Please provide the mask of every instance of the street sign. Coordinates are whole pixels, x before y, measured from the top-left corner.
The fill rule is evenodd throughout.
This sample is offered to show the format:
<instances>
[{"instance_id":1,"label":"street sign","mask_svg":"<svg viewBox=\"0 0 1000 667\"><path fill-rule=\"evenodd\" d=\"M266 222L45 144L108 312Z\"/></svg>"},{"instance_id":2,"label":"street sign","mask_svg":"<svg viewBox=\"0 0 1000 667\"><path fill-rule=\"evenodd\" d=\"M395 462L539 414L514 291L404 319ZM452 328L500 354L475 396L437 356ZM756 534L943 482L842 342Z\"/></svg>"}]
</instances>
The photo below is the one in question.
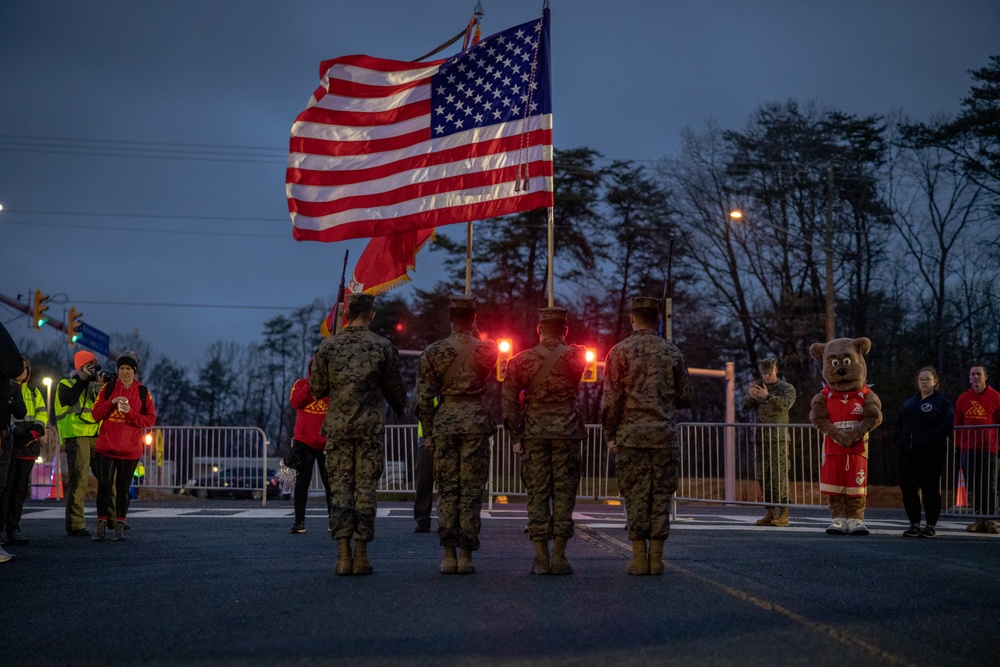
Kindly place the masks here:
<instances>
[{"instance_id":1,"label":"street sign","mask_svg":"<svg viewBox=\"0 0 1000 667\"><path fill-rule=\"evenodd\" d=\"M110 340L109 335L89 325L84 322L80 321L78 329L79 338L76 342L82 346L104 356L109 355L109 346Z\"/></svg>"}]
</instances>

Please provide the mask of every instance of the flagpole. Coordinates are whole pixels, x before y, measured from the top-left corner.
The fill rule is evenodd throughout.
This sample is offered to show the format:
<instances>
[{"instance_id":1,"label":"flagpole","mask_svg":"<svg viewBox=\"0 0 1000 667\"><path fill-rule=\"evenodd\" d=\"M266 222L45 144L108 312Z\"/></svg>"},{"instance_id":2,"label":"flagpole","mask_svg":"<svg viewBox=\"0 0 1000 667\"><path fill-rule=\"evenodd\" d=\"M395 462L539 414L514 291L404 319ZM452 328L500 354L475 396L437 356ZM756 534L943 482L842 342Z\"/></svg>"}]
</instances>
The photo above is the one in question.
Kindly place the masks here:
<instances>
[{"instance_id":1,"label":"flagpole","mask_svg":"<svg viewBox=\"0 0 1000 667\"><path fill-rule=\"evenodd\" d=\"M345 249L345 253L341 278L339 286L336 304L334 312L335 316L334 328L332 333L336 334L340 332L342 328L342 322L344 314L343 305L345 296L346 282L346 272L349 254L349 249Z\"/></svg>"},{"instance_id":2,"label":"flagpole","mask_svg":"<svg viewBox=\"0 0 1000 667\"><path fill-rule=\"evenodd\" d=\"M473 224L470 220L467 224L467 242L466 261L465 284L465 296L471 296L471 271L472 249Z\"/></svg>"},{"instance_id":3,"label":"flagpole","mask_svg":"<svg viewBox=\"0 0 1000 667\"><path fill-rule=\"evenodd\" d=\"M554 289L553 266L554 244L554 216L553 207L548 207L548 240L547 275L548 307L554 307Z\"/></svg>"}]
</instances>

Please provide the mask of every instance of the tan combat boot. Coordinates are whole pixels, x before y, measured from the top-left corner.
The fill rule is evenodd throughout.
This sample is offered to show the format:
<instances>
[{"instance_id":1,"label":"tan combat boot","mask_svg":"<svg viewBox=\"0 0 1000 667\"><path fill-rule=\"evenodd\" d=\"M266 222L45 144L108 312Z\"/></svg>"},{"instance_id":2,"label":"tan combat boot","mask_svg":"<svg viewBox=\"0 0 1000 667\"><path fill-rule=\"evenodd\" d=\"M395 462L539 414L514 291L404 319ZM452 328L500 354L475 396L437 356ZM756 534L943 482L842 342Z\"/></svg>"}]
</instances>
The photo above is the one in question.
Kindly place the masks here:
<instances>
[{"instance_id":1,"label":"tan combat boot","mask_svg":"<svg viewBox=\"0 0 1000 667\"><path fill-rule=\"evenodd\" d=\"M355 575L367 575L373 573L373 567L368 558L367 551L367 540L355 540L353 559L353 564L352 573Z\"/></svg>"},{"instance_id":2,"label":"tan combat boot","mask_svg":"<svg viewBox=\"0 0 1000 667\"><path fill-rule=\"evenodd\" d=\"M456 547L452 546L444 546L444 554L445 554L440 566L440 572L443 574L457 574L457 564Z\"/></svg>"},{"instance_id":3,"label":"tan combat boot","mask_svg":"<svg viewBox=\"0 0 1000 667\"><path fill-rule=\"evenodd\" d=\"M335 569L336 575L351 575L353 572L353 560L351 551L350 538L337 538L338 548L338 558Z\"/></svg>"},{"instance_id":4,"label":"tan combat boot","mask_svg":"<svg viewBox=\"0 0 1000 667\"><path fill-rule=\"evenodd\" d=\"M554 548L551 561L551 574L556 575L567 575L573 573L573 568L565 555L568 539L567 537L554 537Z\"/></svg>"},{"instance_id":5,"label":"tan combat boot","mask_svg":"<svg viewBox=\"0 0 1000 667\"><path fill-rule=\"evenodd\" d=\"M646 540L632 540L632 547L633 555L627 566L627 573L637 575L648 575L650 572L648 551Z\"/></svg>"},{"instance_id":6,"label":"tan combat boot","mask_svg":"<svg viewBox=\"0 0 1000 667\"><path fill-rule=\"evenodd\" d=\"M530 571L533 574L545 575L551 573L551 564L547 540L534 540L535 550L535 557L532 563Z\"/></svg>"},{"instance_id":7,"label":"tan combat boot","mask_svg":"<svg viewBox=\"0 0 1000 667\"><path fill-rule=\"evenodd\" d=\"M777 513L770 525L777 527L788 527L789 523L788 516L788 511L787 507L781 507L777 509Z\"/></svg>"},{"instance_id":8,"label":"tan combat boot","mask_svg":"<svg viewBox=\"0 0 1000 667\"><path fill-rule=\"evenodd\" d=\"M769 526L773 525L773 522L776 517L774 511L774 507L766 506L766 512L765 516L760 519L756 521L756 525L761 526Z\"/></svg>"},{"instance_id":9,"label":"tan combat boot","mask_svg":"<svg viewBox=\"0 0 1000 667\"><path fill-rule=\"evenodd\" d=\"M648 556L649 566L649 575L662 575L664 572L664 564L662 559L664 544L664 540L655 540L651 539L649 542L649 552Z\"/></svg>"},{"instance_id":10,"label":"tan combat boot","mask_svg":"<svg viewBox=\"0 0 1000 667\"><path fill-rule=\"evenodd\" d=\"M470 549L462 548L457 563L457 574L471 574L475 572L475 568L472 559L472 550Z\"/></svg>"}]
</instances>

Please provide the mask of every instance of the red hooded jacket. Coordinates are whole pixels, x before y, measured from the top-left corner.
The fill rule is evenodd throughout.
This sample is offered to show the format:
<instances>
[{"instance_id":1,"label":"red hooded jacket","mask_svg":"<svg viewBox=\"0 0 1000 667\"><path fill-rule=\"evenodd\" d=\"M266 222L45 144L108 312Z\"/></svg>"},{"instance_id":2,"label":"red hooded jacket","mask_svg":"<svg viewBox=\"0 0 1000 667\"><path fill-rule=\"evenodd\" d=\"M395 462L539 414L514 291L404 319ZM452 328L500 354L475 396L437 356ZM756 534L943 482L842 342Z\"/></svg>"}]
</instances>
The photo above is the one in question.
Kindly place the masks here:
<instances>
[{"instance_id":1,"label":"red hooded jacket","mask_svg":"<svg viewBox=\"0 0 1000 667\"><path fill-rule=\"evenodd\" d=\"M156 421L156 413L152 394L147 394L144 412L139 393L140 381L134 381L130 388L125 388L120 380L116 380L109 396L109 388L106 384L100 392L92 411L93 419L101 423L95 449L99 453L114 459L139 460L143 452L142 429L152 427ZM122 395L128 399L130 410L127 414L121 415L112 399Z\"/></svg>"},{"instance_id":2,"label":"red hooded jacket","mask_svg":"<svg viewBox=\"0 0 1000 667\"><path fill-rule=\"evenodd\" d=\"M294 383L290 396L290 404L297 411L294 429L293 438L315 449L325 449L327 442L325 436L320 432L326 415L329 401L328 396L318 400L312 396L309 389L308 380L300 378Z\"/></svg>"}]
</instances>

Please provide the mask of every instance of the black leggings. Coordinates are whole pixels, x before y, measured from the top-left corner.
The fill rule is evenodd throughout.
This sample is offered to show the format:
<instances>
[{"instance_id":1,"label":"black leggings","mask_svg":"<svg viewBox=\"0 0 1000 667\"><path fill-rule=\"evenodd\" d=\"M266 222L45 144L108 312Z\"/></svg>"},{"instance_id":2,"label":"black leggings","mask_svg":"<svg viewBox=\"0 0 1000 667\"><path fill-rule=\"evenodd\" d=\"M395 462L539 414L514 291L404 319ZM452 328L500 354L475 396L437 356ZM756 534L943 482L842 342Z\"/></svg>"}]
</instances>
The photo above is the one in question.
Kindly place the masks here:
<instances>
[{"instance_id":1,"label":"black leggings","mask_svg":"<svg viewBox=\"0 0 1000 667\"><path fill-rule=\"evenodd\" d=\"M325 504L329 514L330 485L325 463L325 450L313 448L300 441L293 440L293 447L298 449L299 464L297 468L298 473L294 490L294 522L304 522L306 505L311 482L314 464L318 466L320 476L325 492Z\"/></svg>"},{"instance_id":2,"label":"black leggings","mask_svg":"<svg viewBox=\"0 0 1000 667\"><path fill-rule=\"evenodd\" d=\"M936 525L941 512L942 504L940 489L940 482L945 456L944 446L933 446L928 448L914 451L899 450L899 477L905 511L911 524L919 525L921 521L921 498L922 496L927 525Z\"/></svg>"},{"instance_id":3,"label":"black leggings","mask_svg":"<svg viewBox=\"0 0 1000 667\"><path fill-rule=\"evenodd\" d=\"M130 501L129 490L139 459L131 460L116 459L96 453L98 477L97 508L98 519L104 519L110 521L119 520L124 521L128 510ZM117 517L109 517L112 498L116 499Z\"/></svg>"}]
</instances>

